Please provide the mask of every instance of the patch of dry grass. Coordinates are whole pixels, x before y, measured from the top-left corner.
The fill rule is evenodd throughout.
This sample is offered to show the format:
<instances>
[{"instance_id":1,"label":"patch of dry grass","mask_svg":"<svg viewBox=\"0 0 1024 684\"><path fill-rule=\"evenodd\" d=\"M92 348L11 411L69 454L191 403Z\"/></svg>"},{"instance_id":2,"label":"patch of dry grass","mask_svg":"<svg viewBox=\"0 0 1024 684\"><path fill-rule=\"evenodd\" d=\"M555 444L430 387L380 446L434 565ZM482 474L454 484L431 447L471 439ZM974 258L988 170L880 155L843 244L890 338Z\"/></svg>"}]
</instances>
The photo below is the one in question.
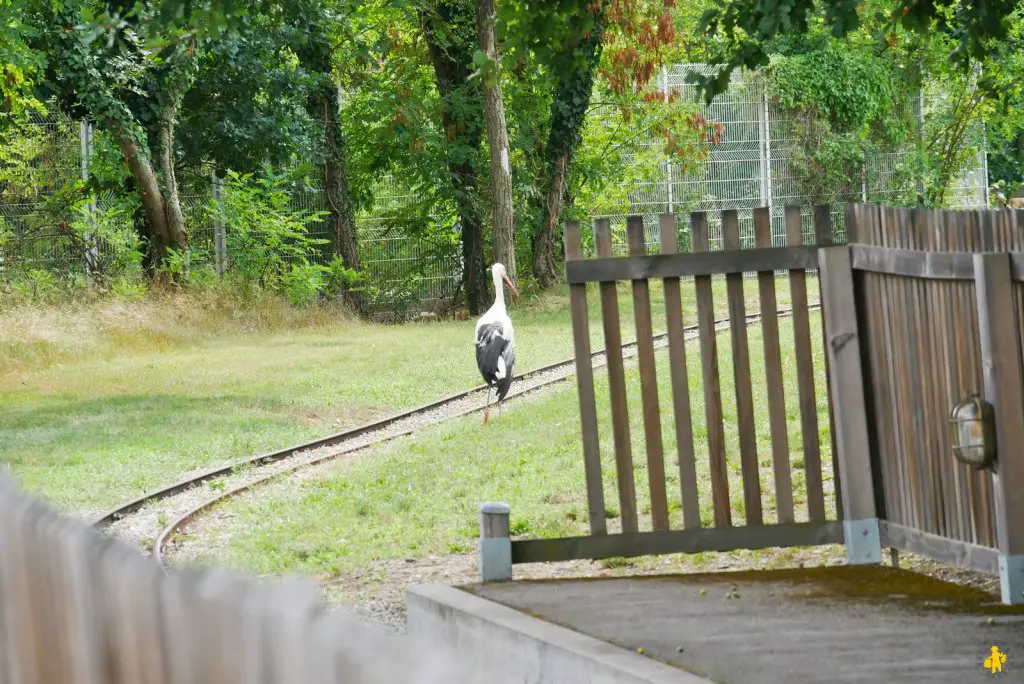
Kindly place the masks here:
<instances>
[{"instance_id":1,"label":"patch of dry grass","mask_svg":"<svg viewBox=\"0 0 1024 684\"><path fill-rule=\"evenodd\" d=\"M95 298L38 306L17 306L0 310L0 385L10 377L75 361L108 359L160 352L192 345L224 335L258 334L282 330L310 329L355 322L351 316L336 308L315 307L299 310L276 298L266 297L243 303L230 295L208 292L181 291L156 293L142 300L113 297Z\"/></svg>"}]
</instances>

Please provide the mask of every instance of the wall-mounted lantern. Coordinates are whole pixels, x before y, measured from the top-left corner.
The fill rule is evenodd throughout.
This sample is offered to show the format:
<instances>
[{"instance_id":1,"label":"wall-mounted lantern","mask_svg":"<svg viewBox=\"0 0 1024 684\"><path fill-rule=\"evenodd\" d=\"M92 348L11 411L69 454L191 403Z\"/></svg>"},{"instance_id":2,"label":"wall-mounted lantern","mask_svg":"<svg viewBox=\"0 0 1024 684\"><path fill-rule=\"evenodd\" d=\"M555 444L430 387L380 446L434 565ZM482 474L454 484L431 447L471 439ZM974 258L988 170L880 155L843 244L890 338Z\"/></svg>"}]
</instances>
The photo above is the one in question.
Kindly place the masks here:
<instances>
[{"instance_id":1,"label":"wall-mounted lantern","mask_svg":"<svg viewBox=\"0 0 1024 684\"><path fill-rule=\"evenodd\" d=\"M950 415L951 433L951 441L954 457L960 462L979 470L989 468L994 464L996 453L994 415L993 407L974 393L954 405Z\"/></svg>"}]
</instances>

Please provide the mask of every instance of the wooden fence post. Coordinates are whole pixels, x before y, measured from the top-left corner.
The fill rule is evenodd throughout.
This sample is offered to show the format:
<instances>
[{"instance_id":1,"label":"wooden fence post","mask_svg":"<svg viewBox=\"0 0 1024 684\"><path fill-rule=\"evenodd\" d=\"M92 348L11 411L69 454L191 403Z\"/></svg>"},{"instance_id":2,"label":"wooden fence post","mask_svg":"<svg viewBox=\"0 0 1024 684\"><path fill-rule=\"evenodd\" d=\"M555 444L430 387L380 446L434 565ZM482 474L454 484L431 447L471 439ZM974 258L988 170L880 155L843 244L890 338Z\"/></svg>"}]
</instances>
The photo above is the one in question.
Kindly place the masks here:
<instances>
[{"instance_id":1,"label":"wooden fence post","mask_svg":"<svg viewBox=\"0 0 1024 684\"><path fill-rule=\"evenodd\" d=\"M570 289L570 305L573 333L576 375L580 408L581 430L588 501L590 533L598 536L607 534L597 415L590 341L586 284L571 284ZM580 227L578 221L567 221L564 230L565 255L567 261L583 259Z\"/></svg>"},{"instance_id":2,"label":"wooden fence post","mask_svg":"<svg viewBox=\"0 0 1024 684\"><path fill-rule=\"evenodd\" d=\"M827 338L826 342L831 380L829 387L834 414L844 516L843 525L848 565L880 564L881 560L880 532L875 503L864 386L853 279L851 253L849 247L829 247L819 250L819 274Z\"/></svg>"},{"instance_id":3,"label":"wooden fence post","mask_svg":"<svg viewBox=\"0 0 1024 684\"><path fill-rule=\"evenodd\" d=\"M497 502L486 502L480 506L480 536L478 544L478 570L482 582L510 580L512 576L511 547L509 520L510 510L508 504Z\"/></svg>"},{"instance_id":4,"label":"wooden fence post","mask_svg":"<svg viewBox=\"0 0 1024 684\"><path fill-rule=\"evenodd\" d=\"M997 452L993 475L1001 595L1003 604L1024 604L1024 469L1024 378L1022 374L1019 330L1013 293L1013 285L1010 255L1005 253L975 254L974 262L977 304L984 378L985 398L994 408Z\"/></svg>"}]
</instances>

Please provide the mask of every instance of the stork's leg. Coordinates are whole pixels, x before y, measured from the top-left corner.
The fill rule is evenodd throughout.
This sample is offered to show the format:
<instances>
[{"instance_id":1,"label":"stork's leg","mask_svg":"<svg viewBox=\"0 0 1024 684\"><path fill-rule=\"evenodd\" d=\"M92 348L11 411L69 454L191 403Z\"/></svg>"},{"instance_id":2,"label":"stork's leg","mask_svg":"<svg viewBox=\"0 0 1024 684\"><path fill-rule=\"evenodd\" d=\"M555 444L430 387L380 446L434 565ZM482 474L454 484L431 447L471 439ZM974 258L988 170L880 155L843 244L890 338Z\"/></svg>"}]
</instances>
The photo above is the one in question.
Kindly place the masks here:
<instances>
[{"instance_id":1,"label":"stork's leg","mask_svg":"<svg viewBox=\"0 0 1024 684\"><path fill-rule=\"evenodd\" d=\"M486 402L483 422L484 426L489 424L489 402L490 398L491 390L490 386L488 386L487 394L487 398Z\"/></svg>"}]
</instances>

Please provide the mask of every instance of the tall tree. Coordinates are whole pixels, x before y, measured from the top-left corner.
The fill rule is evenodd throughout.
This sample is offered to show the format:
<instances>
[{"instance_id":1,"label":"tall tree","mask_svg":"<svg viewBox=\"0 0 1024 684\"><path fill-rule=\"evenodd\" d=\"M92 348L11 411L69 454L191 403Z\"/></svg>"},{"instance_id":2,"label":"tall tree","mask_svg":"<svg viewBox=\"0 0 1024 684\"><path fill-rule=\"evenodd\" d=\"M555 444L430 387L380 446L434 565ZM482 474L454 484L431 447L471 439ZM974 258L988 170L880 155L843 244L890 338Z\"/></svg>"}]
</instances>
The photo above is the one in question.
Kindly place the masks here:
<instances>
[{"instance_id":1,"label":"tall tree","mask_svg":"<svg viewBox=\"0 0 1024 684\"><path fill-rule=\"evenodd\" d=\"M324 192L329 212L329 232L346 266L354 270L359 270L359 254L352 197L346 170L346 143L340 120L340 91L334 75L334 37L330 28L339 18L332 8L314 0L298 3L313 12L314 20L309 22L305 37L297 51L300 62L315 81L307 101L310 116L323 125Z\"/></svg>"},{"instance_id":2,"label":"tall tree","mask_svg":"<svg viewBox=\"0 0 1024 684\"><path fill-rule=\"evenodd\" d=\"M480 148L484 131L481 90L478 81L471 78L475 38L475 13L473 5L466 0L439 0L421 11L421 24L424 37L427 42L441 100L443 126L447 143L447 164L461 226L463 269L463 286L470 315L476 315L484 311L488 295L488 285L484 260L483 213L479 196L478 175L480 163Z\"/></svg>"},{"instance_id":3,"label":"tall tree","mask_svg":"<svg viewBox=\"0 0 1024 684\"><path fill-rule=\"evenodd\" d=\"M531 241L532 269L539 286L545 288L553 286L557 281L554 235L561 216L569 167L574 153L580 142L593 87L595 74L600 58L604 27L604 2L586 2L591 12L580 11L571 15L569 23L575 31L567 38L563 49L555 53L551 66L555 81L551 100L549 133L545 151L546 185L543 197L542 222L535 230Z\"/></svg>"},{"instance_id":4,"label":"tall tree","mask_svg":"<svg viewBox=\"0 0 1024 684\"><path fill-rule=\"evenodd\" d=\"M483 96L483 107L490 153L492 236L493 260L504 265L511 280L516 281L516 260L515 227L508 131L506 122L501 82L501 64L498 52L496 0L477 0L477 36L479 51L476 61L481 68Z\"/></svg>"},{"instance_id":5,"label":"tall tree","mask_svg":"<svg viewBox=\"0 0 1024 684\"><path fill-rule=\"evenodd\" d=\"M205 11L186 11L176 3L131 3L125 0L108 4L108 10L122 13L109 30L110 40L100 40L105 27L85 20L93 10L83 2L38 2L35 23L41 28L36 47L48 54L48 83L57 89L66 110L99 125L114 137L134 178L145 215L144 228L148 245L147 268L154 276L171 250L187 248L187 236L180 204L175 166L175 131L183 99L195 80L199 56L210 34L206 29L190 31L190 26L207 18ZM167 26L179 39L148 42L147 37ZM168 11L178 23L168 23Z\"/></svg>"},{"instance_id":6,"label":"tall tree","mask_svg":"<svg viewBox=\"0 0 1024 684\"><path fill-rule=\"evenodd\" d=\"M553 78L548 139L545 148L546 173L541 223L535 227L531 240L533 273L541 287L553 286L557 279L555 234L562 213L570 166L580 142L598 70L608 83L611 91L627 108L647 86L662 58L662 49L675 41L675 30L670 10L675 0L658 0L642 3L625 0L576 0L569 2L549 1L541 12L531 2L519 6L522 24L518 38L529 46L551 73Z\"/></svg>"}]
</instances>

